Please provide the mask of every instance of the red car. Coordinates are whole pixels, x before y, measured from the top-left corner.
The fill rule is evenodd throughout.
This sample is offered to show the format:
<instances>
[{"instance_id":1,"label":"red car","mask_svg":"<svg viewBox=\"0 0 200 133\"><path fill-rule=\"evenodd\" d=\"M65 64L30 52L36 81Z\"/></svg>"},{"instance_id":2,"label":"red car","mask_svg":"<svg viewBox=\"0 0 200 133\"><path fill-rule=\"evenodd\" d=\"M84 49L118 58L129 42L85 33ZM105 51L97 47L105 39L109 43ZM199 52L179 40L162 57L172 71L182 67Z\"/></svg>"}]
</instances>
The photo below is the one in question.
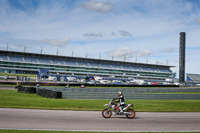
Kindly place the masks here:
<instances>
[{"instance_id":1,"label":"red car","mask_svg":"<svg viewBox=\"0 0 200 133\"><path fill-rule=\"evenodd\" d=\"M160 83L156 82L152 82L152 85L158 85Z\"/></svg>"}]
</instances>

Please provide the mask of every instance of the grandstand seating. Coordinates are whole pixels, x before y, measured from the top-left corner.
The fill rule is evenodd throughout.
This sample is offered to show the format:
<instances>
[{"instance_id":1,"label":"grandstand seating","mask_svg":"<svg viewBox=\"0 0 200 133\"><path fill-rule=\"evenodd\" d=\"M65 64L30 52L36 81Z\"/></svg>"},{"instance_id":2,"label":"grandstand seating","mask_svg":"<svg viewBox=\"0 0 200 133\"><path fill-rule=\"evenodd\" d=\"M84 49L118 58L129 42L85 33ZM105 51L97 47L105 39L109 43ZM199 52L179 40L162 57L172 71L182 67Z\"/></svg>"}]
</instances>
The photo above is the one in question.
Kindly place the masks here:
<instances>
[{"instance_id":1,"label":"grandstand seating","mask_svg":"<svg viewBox=\"0 0 200 133\"><path fill-rule=\"evenodd\" d=\"M8 60L7 56L1 55L0 56L0 60Z\"/></svg>"},{"instance_id":2,"label":"grandstand seating","mask_svg":"<svg viewBox=\"0 0 200 133\"><path fill-rule=\"evenodd\" d=\"M28 57L23 57L24 61L25 62L38 63L37 59L36 58Z\"/></svg>"},{"instance_id":3,"label":"grandstand seating","mask_svg":"<svg viewBox=\"0 0 200 133\"><path fill-rule=\"evenodd\" d=\"M151 71L151 69L146 67L141 67L142 70L147 71Z\"/></svg>"},{"instance_id":4,"label":"grandstand seating","mask_svg":"<svg viewBox=\"0 0 200 133\"><path fill-rule=\"evenodd\" d=\"M126 62L112 61L107 60L89 59L74 57L52 56L48 55L36 54L33 53L27 54L11 52L2 51L6 53L0 54L0 60L2 64L7 64L8 62L9 66L7 67L12 67L17 70L28 71L38 71L38 69L45 68L49 68L51 72L52 71L56 71L56 73L70 73L68 74L74 73L79 75L88 74L92 74L109 76L113 76L113 75L118 77L126 75L128 78L128 76L133 77L137 75L141 75L138 77L145 77L143 78L150 77L160 78L167 77L171 77L175 74L170 70L170 66L168 66L152 65ZM15 63L19 64L19 67L15 68L16 64ZM31 67L30 63L34 64ZM5 65L2 65L2 67L5 67Z\"/></svg>"},{"instance_id":5,"label":"grandstand seating","mask_svg":"<svg viewBox=\"0 0 200 133\"><path fill-rule=\"evenodd\" d=\"M77 61L78 66L80 66L87 67L85 66L89 67L89 64L87 62Z\"/></svg>"},{"instance_id":6,"label":"grandstand seating","mask_svg":"<svg viewBox=\"0 0 200 133\"><path fill-rule=\"evenodd\" d=\"M200 74L187 74L187 81L189 79L194 82L200 82Z\"/></svg>"},{"instance_id":7,"label":"grandstand seating","mask_svg":"<svg viewBox=\"0 0 200 133\"><path fill-rule=\"evenodd\" d=\"M172 72L171 70L162 68L156 68L140 67L136 66L120 65L111 64L99 63L90 63L82 61L73 61L65 60L55 59L51 59L51 60L47 58L38 58L38 59L31 57L10 56L6 56L0 55L0 60L7 60L12 61L23 62L40 63L48 64L63 65L77 66L84 67L96 67L110 69L118 69L129 70L144 71L161 72Z\"/></svg>"},{"instance_id":8,"label":"grandstand seating","mask_svg":"<svg viewBox=\"0 0 200 133\"><path fill-rule=\"evenodd\" d=\"M73 66L77 66L77 63L74 61L65 61L67 60L63 61L68 65Z\"/></svg>"},{"instance_id":9,"label":"grandstand seating","mask_svg":"<svg viewBox=\"0 0 200 133\"><path fill-rule=\"evenodd\" d=\"M98 67L101 66L97 63L89 63L91 67Z\"/></svg>"},{"instance_id":10,"label":"grandstand seating","mask_svg":"<svg viewBox=\"0 0 200 133\"><path fill-rule=\"evenodd\" d=\"M166 69L159 68L158 70L162 72L166 72Z\"/></svg>"},{"instance_id":11,"label":"grandstand seating","mask_svg":"<svg viewBox=\"0 0 200 133\"><path fill-rule=\"evenodd\" d=\"M111 68L117 69L121 69L123 68L119 65L113 65L112 63Z\"/></svg>"},{"instance_id":12,"label":"grandstand seating","mask_svg":"<svg viewBox=\"0 0 200 133\"><path fill-rule=\"evenodd\" d=\"M121 65L123 69L128 70L132 70L130 66L122 65Z\"/></svg>"},{"instance_id":13,"label":"grandstand seating","mask_svg":"<svg viewBox=\"0 0 200 133\"><path fill-rule=\"evenodd\" d=\"M154 68L150 67L150 70L154 72L160 71L156 68Z\"/></svg>"},{"instance_id":14,"label":"grandstand seating","mask_svg":"<svg viewBox=\"0 0 200 133\"><path fill-rule=\"evenodd\" d=\"M169 69L166 69L167 72L173 72Z\"/></svg>"},{"instance_id":15,"label":"grandstand seating","mask_svg":"<svg viewBox=\"0 0 200 133\"><path fill-rule=\"evenodd\" d=\"M141 70L141 68L136 66L132 66L130 67L134 70Z\"/></svg>"},{"instance_id":16,"label":"grandstand seating","mask_svg":"<svg viewBox=\"0 0 200 133\"><path fill-rule=\"evenodd\" d=\"M15 61L22 62L23 61L22 57L13 56L9 56L9 60L11 61Z\"/></svg>"},{"instance_id":17,"label":"grandstand seating","mask_svg":"<svg viewBox=\"0 0 200 133\"><path fill-rule=\"evenodd\" d=\"M106 64L102 63L101 62L100 67L105 68L111 68L111 65L110 64Z\"/></svg>"},{"instance_id":18,"label":"grandstand seating","mask_svg":"<svg viewBox=\"0 0 200 133\"><path fill-rule=\"evenodd\" d=\"M37 59L39 60L39 63L52 64L52 62L48 59L42 58Z\"/></svg>"},{"instance_id":19,"label":"grandstand seating","mask_svg":"<svg viewBox=\"0 0 200 133\"><path fill-rule=\"evenodd\" d=\"M61 65L65 65L63 61L64 60L57 60L53 59L51 60L53 64Z\"/></svg>"}]
</instances>

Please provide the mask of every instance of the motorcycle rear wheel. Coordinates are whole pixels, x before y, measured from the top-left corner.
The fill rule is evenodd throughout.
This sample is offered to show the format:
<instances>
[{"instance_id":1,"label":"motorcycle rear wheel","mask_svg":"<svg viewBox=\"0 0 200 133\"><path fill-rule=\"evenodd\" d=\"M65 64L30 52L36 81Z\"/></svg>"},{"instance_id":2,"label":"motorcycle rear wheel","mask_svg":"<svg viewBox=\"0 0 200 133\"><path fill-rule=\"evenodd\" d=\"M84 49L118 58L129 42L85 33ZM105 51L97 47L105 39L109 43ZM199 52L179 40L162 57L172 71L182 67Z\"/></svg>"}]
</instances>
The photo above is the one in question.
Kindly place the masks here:
<instances>
[{"instance_id":1,"label":"motorcycle rear wheel","mask_svg":"<svg viewBox=\"0 0 200 133\"><path fill-rule=\"evenodd\" d=\"M133 109L129 109L126 111L132 114L126 114L126 117L130 119L133 119L134 118L136 114L134 110Z\"/></svg>"},{"instance_id":2,"label":"motorcycle rear wheel","mask_svg":"<svg viewBox=\"0 0 200 133\"><path fill-rule=\"evenodd\" d=\"M111 110L108 111L108 109L104 109L102 112L102 116L105 118L109 118L113 115L112 114Z\"/></svg>"}]
</instances>

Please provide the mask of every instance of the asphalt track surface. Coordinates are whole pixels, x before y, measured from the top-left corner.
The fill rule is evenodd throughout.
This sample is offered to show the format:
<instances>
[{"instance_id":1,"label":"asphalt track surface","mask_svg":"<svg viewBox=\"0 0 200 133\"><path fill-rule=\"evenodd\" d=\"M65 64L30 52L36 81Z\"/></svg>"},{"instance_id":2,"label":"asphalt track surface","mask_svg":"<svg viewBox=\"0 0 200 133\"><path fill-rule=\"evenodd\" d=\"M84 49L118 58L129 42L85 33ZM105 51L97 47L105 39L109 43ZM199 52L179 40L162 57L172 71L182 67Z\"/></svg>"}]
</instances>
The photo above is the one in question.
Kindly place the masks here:
<instances>
[{"instance_id":1,"label":"asphalt track surface","mask_svg":"<svg viewBox=\"0 0 200 133\"><path fill-rule=\"evenodd\" d=\"M164 113L158 112L136 112L136 117L133 119L128 119L124 116L113 116L108 119L103 118L100 111L76 111L54 110L47 110L25 109L0 108L0 129L7 129L30 130L43 130L66 131L92 131L115 132L124 132L157 131L163 131L167 132L178 131L187 131L189 132L200 131L200 112L179 112L175 113L163 112Z\"/></svg>"}]
</instances>

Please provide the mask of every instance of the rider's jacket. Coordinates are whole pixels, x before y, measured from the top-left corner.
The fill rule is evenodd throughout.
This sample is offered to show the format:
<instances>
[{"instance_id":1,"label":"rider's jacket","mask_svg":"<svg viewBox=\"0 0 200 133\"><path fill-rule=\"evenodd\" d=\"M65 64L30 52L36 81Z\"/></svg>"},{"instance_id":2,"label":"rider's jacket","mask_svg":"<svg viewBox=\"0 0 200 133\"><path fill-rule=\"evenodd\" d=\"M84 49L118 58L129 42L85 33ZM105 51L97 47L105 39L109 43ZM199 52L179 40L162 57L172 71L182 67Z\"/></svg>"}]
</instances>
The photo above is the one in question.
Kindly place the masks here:
<instances>
[{"instance_id":1,"label":"rider's jacket","mask_svg":"<svg viewBox=\"0 0 200 133\"><path fill-rule=\"evenodd\" d=\"M118 99L118 101L114 101L120 104L121 105L125 105L125 97L122 95L121 95L118 97L114 99Z\"/></svg>"}]
</instances>

